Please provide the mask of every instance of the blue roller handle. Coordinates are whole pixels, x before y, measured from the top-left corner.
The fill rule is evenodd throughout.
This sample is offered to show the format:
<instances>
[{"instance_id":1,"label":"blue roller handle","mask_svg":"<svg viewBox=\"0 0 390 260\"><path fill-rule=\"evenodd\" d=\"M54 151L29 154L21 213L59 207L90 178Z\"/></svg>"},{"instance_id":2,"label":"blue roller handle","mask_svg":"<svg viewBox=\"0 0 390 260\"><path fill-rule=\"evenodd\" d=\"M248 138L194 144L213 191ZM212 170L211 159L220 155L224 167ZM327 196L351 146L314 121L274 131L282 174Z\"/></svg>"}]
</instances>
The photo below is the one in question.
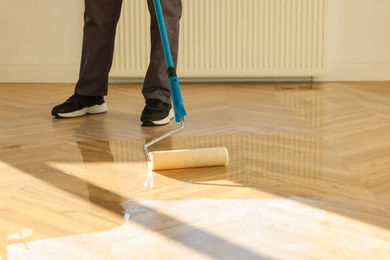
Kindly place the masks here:
<instances>
[{"instance_id":1,"label":"blue roller handle","mask_svg":"<svg viewBox=\"0 0 390 260\"><path fill-rule=\"evenodd\" d=\"M181 93L179 80L176 74L176 71L172 57L170 46L167 34L166 29L163 13L161 5L160 0L153 0L159 29L165 58L168 69L167 70L168 74L168 78L171 94L175 116L175 122L183 122L185 117L186 113L183 102Z\"/></svg>"}]
</instances>

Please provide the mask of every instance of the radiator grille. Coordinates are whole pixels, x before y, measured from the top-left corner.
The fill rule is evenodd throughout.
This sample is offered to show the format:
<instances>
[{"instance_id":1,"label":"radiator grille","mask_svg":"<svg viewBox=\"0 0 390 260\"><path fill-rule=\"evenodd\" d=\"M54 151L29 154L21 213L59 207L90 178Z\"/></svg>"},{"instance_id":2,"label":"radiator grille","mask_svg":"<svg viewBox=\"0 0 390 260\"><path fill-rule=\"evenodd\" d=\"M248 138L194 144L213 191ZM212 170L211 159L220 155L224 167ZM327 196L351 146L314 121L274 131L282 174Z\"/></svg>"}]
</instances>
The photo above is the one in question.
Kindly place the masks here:
<instances>
[{"instance_id":1,"label":"radiator grille","mask_svg":"<svg viewBox=\"0 0 390 260\"><path fill-rule=\"evenodd\" d=\"M183 0L183 15L181 25L178 70L180 77L198 78L251 77L296 77L317 76L324 73L324 61L326 26L326 0ZM149 15L145 1L125 0L122 12L122 16L118 26L115 55L111 76L116 77L143 77L149 61Z\"/></svg>"}]
</instances>

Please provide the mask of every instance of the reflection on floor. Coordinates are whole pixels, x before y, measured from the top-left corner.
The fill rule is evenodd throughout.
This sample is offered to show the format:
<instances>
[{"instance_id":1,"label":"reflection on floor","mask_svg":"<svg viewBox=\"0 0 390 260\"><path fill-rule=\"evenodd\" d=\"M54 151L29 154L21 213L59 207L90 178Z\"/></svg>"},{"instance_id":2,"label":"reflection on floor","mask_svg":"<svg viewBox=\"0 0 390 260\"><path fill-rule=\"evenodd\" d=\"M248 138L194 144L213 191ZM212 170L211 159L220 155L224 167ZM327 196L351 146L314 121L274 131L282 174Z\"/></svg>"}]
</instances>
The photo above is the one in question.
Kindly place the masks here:
<instances>
[{"instance_id":1,"label":"reflection on floor","mask_svg":"<svg viewBox=\"0 0 390 260\"><path fill-rule=\"evenodd\" d=\"M50 117L50 107L68 96L73 86L56 84L42 85L0 84L0 120L5 123L0 126L0 251L2 259L180 259L185 258L214 259L386 259L390 254L390 82L352 83L280 84L183 84L182 91L188 115L185 128L173 136L152 146L152 150L184 149L223 146L228 147L230 159L228 167L215 167L158 171L148 171L143 152L144 143L176 127L174 123L156 128L140 127L139 114L143 107L140 85L112 85L107 100L109 113L70 119L55 119Z\"/></svg>"}]
</instances>

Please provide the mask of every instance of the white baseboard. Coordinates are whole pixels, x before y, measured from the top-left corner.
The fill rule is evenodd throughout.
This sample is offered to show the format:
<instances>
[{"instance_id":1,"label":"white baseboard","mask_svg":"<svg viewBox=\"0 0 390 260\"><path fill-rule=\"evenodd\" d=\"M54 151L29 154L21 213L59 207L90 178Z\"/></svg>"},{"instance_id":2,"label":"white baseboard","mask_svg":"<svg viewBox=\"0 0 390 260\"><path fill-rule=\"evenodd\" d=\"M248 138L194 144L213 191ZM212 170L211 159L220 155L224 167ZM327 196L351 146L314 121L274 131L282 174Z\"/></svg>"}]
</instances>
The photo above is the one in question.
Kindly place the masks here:
<instances>
[{"instance_id":1,"label":"white baseboard","mask_svg":"<svg viewBox=\"0 0 390 260\"><path fill-rule=\"evenodd\" d=\"M11 64L4 65L0 64L0 83L74 83L78 80L79 64L45 64L25 65L21 64L17 65ZM326 72L323 76L315 77L312 80L321 82L328 81L390 81L390 60L379 60L375 61L361 60L330 60L327 65ZM181 82L246 82L279 81L310 81L310 78L223 78L225 77L208 79L209 78L189 78L181 77ZM111 78L110 82L115 83L142 82L143 78Z\"/></svg>"},{"instance_id":2,"label":"white baseboard","mask_svg":"<svg viewBox=\"0 0 390 260\"><path fill-rule=\"evenodd\" d=\"M74 83L77 81L79 70L79 65L67 64L56 64L30 65L32 64L25 65L21 64L15 65L4 65L0 64L0 82L3 83Z\"/></svg>"},{"instance_id":3,"label":"white baseboard","mask_svg":"<svg viewBox=\"0 0 390 260\"><path fill-rule=\"evenodd\" d=\"M326 73L322 76L315 79L315 81L390 81L390 60L365 60L361 59L357 60L337 59L333 59L328 62L326 68Z\"/></svg>"}]
</instances>

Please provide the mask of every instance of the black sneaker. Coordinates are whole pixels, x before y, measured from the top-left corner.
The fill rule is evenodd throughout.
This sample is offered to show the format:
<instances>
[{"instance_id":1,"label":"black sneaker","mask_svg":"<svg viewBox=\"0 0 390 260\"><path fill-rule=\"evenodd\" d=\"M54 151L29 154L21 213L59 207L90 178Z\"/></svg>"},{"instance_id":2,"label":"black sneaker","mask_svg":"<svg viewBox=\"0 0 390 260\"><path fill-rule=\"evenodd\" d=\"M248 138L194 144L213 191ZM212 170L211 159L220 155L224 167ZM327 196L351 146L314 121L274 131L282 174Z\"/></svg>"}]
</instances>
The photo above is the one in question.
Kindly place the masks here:
<instances>
[{"instance_id":1,"label":"black sneaker","mask_svg":"<svg viewBox=\"0 0 390 260\"><path fill-rule=\"evenodd\" d=\"M86 114L94 114L103 113L107 111L107 107L103 97L101 96L84 96L76 94L70 97L67 101L59 105L55 106L52 110L52 115L56 117L66 117L66 118L82 116Z\"/></svg>"},{"instance_id":2,"label":"black sneaker","mask_svg":"<svg viewBox=\"0 0 390 260\"><path fill-rule=\"evenodd\" d=\"M149 99L145 102L146 104L144 109L142 112L140 120L141 120L142 124L142 126L152 126L168 124L173 117L174 117L174 113L171 104L166 103L159 99Z\"/></svg>"}]
</instances>

